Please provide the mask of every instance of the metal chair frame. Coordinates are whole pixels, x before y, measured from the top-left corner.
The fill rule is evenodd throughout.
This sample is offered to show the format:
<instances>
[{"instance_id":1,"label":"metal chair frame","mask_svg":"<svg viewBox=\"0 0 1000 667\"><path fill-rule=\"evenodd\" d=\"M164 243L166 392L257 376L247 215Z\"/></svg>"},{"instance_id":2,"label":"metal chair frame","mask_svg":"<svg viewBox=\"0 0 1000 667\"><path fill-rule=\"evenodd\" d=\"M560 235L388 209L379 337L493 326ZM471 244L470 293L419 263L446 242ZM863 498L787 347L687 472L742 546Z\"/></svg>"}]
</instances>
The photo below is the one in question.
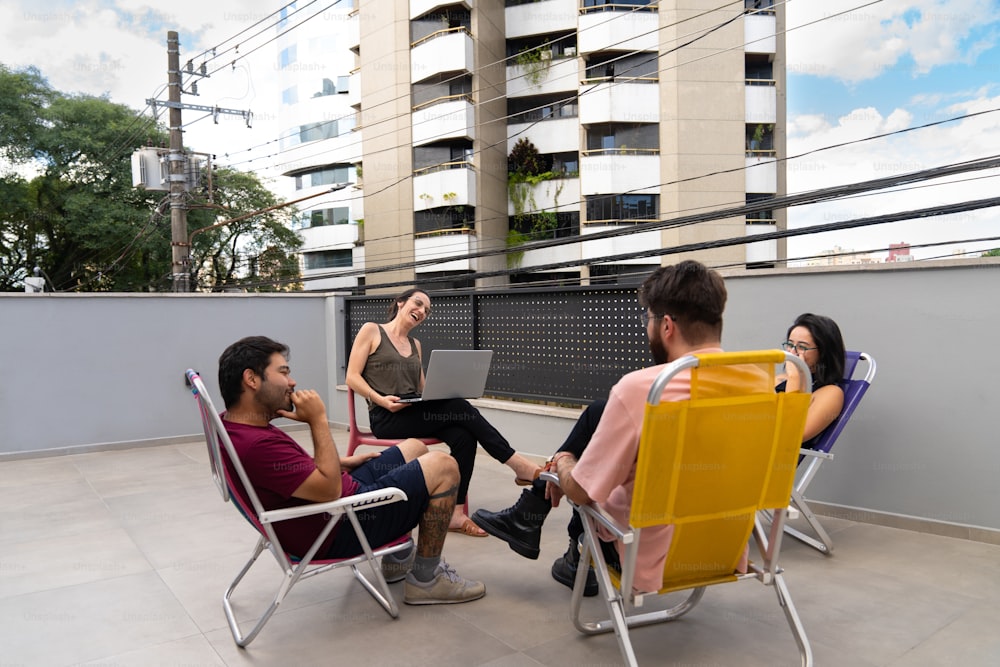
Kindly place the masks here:
<instances>
[{"instance_id":1,"label":"metal chair frame","mask_svg":"<svg viewBox=\"0 0 1000 667\"><path fill-rule=\"evenodd\" d=\"M249 559L224 592L223 607L235 643L243 649L252 642L297 582L342 567L350 567L355 577L392 618L398 618L399 608L382 574L378 557L404 550L413 544L409 535L404 535L389 543L373 549L360 526L356 513L382 505L408 500L405 492L396 487L350 496L333 501L275 510L264 509L239 459L219 414L216 410L197 371L189 369L185 372L186 382L197 400L207 445L212 478L224 502L231 502L260 535ZM282 578L273 599L248 632L242 632L232 604L232 597L239 584L265 550L270 552L282 572ZM325 512L332 516L305 555L299 557L285 551L274 529L274 523ZM344 516L356 534L363 552L353 557L341 559L316 558L316 553L336 525L343 522ZM230 462L246 495L239 492L225 461ZM372 574L367 575L358 568L367 562Z\"/></svg>"},{"instance_id":2,"label":"metal chair frame","mask_svg":"<svg viewBox=\"0 0 1000 667\"><path fill-rule=\"evenodd\" d=\"M349 425L347 455L352 456L358 447L364 445L382 447L391 447L397 445L405 439L391 439L379 438L373 435L370 430L362 430L357 423L355 393L349 386L347 392ZM426 445L446 444L443 441L433 438L416 438ZM469 505L467 496L464 506L465 515L469 514Z\"/></svg>"},{"instance_id":3,"label":"metal chair frame","mask_svg":"<svg viewBox=\"0 0 1000 667\"><path fill-rule=\"evenodd\" d=\"M755 494L760 487L758 508L741 508L741 517L756 545L761 563L750 562L746 574L731 572L693 572L680 579L669 574L670 560L675 549L680 550L681 539L689 543L703 543L705 538L678 533L676 525L664 577L664 588L653 593L635 592L631 586L643 528L632 525L621 527L596 505L574 506L582 513L584 527L580 563L593 563L601 597L607 606L608 617L597 620L583 619L581 612L588 567L578 567L570 604L572 621L579 632L590 635L614 631L626 665L638 665L629 635L629 629L679 619L693 609L704 595L707 586L728 582L754 580L773 588L799 649L802 666L812 665L812 651L802 623L792 600L778 563L787 508L774 506L787 497L794 478L796 446L800 441L808 402L808 393L798 393L799 398L785 399L774 396L777 405L770 450L759 454L770 462L762 479L754 479L749 487ZM664 387L679 372L705 365L723 365L727 356L732 363L788 362L796 364L808 380L809 372L804 363L792 354L775 351L688 356L667 365L651 386L647 399L647 427L651 408L658 405ZM600 525L623 543L622 573L613 575L604 559L597 531ZM650 612L638 612L647 597L677 591L689 591L684 599L669 608ZM636 480L637 494L644 475L655 484L670 485L671 473L660 470L641 472L642 448L661 444L647 441L645 425ZM757 517L758 510L771 507L774 519L767 535ZM685 516L677 515L678 523L699 522L701 518L691 516L704 510L700 507ZM685 475L697 476L696 466L691 465L692 472L675 472L675 481ZM731 562L732 553L724 548L718 562ZM546 471L541 478L558 483L557 475ZM636 522L637 511L636 496L633 500L632 523ZM737 520L723 512L715 518ZM759 392L755 400L770 401ZM737 407L732 414L738 420L740 414ZM645 525L665 525L658 522ZM714 548L710 539L708 549Z\"/></svg>"},{"instance_id":4,"label":"metal chair frame","mask_svg":"<svg viewBox=\"0 0 1000 667\"><path fill-rule=\"evenodd\" d=\"M834 546L832 539L821 524L804 497L807 488L825 460L833 460L834 456L831 450L875 378L876 372L876 362L868 353L848 351L844 380L840 383L845 393L844 405L839 415L825 430L814 449L801 449L802 461L809 461L801 466L791 496L791 506L799 512L815 535L809 534L786 524L784 528L786 533L826 555L832 555ZM852 379L859 360L867 362L867 370L862 379Z\"/></svg>"}]
</instances>

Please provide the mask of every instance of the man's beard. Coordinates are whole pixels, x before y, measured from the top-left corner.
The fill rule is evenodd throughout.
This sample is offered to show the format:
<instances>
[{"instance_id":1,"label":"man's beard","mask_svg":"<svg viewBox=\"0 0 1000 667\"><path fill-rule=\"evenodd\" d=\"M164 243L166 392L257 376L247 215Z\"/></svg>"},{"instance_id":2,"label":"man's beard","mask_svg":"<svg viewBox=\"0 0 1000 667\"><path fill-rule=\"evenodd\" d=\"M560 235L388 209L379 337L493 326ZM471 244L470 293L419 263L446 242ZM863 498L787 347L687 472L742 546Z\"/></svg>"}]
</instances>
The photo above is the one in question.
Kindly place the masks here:
<instances>
[{"instance_id":1,"label":"man's beard","mask_svg":"<svg viewBox=\"0 0 1000 667\"><path fill-rule=\"evenodd\" d=\"M662 339L662 335L658 331L653 338L648 341L655 365L660 365L668 362L668 353Z\"/></svg>"}]
</instances>

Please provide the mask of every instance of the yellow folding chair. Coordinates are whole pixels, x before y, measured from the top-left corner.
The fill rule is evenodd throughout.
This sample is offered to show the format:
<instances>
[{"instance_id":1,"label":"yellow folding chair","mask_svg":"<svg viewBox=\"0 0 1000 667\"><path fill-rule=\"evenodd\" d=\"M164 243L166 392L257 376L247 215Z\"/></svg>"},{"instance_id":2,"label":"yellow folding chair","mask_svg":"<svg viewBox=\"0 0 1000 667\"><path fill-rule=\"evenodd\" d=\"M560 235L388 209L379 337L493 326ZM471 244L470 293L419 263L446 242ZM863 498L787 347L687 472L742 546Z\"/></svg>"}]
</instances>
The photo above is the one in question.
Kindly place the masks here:
<instances>
[{"instance_id":1,"label":"yellow folding chair","mask_svg":"<svg viewBox=\"0 0 1000 667\"><path fill-rule=\"evenodd\" d=\"M808 368L795 356L779 351L759 351L688 356L671 363L658 375L648 394L639 449L629 527L620 527L595 506L579 506L586 528L581 551L581 564L593 559L601 596L606 601L609 619L585 621L580 614L588 567L579 566L571 599L571 616L577 629L586 635L614 631L626 664L638 665L629 636L629 628L678 619L695 606L708 586L750 579L773 587L799 648L803 666L812 664L811 648L778 565L781 542L809 400L808 393L774 393L774 365L784 362L795 363L811 385ZM641 549L643 529L673 525L673 533L658 592L633 591L637 555ZM598 541L598 526L603 526L625 545L619 573L608 567ZM661 402L662 390L676 375L691 369L691 399ZM668 609L639 613L646 596L659 595L690 589L688 597ZM744 574L736 570L745 557L752 533L759 558ZM771 509L775 518L768 537L755 516L760 509Z\"/></svg>"}]
</instances>

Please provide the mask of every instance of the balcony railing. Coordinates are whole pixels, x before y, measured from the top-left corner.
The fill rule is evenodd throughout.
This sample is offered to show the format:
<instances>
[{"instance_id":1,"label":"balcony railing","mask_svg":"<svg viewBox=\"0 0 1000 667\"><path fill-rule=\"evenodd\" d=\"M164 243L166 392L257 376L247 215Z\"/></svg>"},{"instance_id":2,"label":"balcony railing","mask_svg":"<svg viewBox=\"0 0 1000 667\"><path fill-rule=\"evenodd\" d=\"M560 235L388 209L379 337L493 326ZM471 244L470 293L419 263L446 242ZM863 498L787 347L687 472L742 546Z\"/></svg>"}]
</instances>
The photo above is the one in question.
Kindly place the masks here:
<instances>
[{"instance_id":1,"label":"balcony railing","mask_svg":"<svg viewBox=\"0 0 1000 667\"><path fill-rule=\"evenodd\" d=\"M416 111L425 108L450 101L461 100L465 100L471 104L475 104L472 95L469 93L461 93L452 95L440 96L435 98L412 106L412 111Z\"/></svg>"},{"instance_id":2,"label":"balcony railing","mask_svg":"<svg viewBox=\"0 0 1000 667\"><path fill-rule=\"evenodd\" d=\"M581 151L581 156L617 155L657 155L661 152L659 148L634 148L624 146L620 147L595 149L590 149Z\"/></svg>"},{"instance_id":3,"label":"balcony railing","mask_svg":"<svg viewBox=\"0 0 1000 667\"><path fill-rule=\"evenodd\" d=\"M434 32L411 43L411 49L419 45L441 36L452 33L463 32L472 37L471 33L464 25L440 30Z\"/></svg>"},{"instance_id":4,"label":"balcony railing","mask_svg":"<svg viewBox=\"0 0 1000 667\"><path fill-rule=\"evenodd\" d=\"M413 170L413 175L416 176L423 175L439 171L453 169L474 169L473 164L467 160L459 160L450 162L434 165Z\"/></svg>"},{"instance_id":5,"label":"balcony railing","mask_svg":"<svg viewBox=\"0 0 1000 667\"><path fill-rule=\"evenodd\" d=\"M658 2L642 2L641 0L634 2L610 2L601 4L596 2L589 3L585 0L584 4L579 7L579 13L583 14L608 11L652 12L658 12Z\"/></svg>"}]
</instances>

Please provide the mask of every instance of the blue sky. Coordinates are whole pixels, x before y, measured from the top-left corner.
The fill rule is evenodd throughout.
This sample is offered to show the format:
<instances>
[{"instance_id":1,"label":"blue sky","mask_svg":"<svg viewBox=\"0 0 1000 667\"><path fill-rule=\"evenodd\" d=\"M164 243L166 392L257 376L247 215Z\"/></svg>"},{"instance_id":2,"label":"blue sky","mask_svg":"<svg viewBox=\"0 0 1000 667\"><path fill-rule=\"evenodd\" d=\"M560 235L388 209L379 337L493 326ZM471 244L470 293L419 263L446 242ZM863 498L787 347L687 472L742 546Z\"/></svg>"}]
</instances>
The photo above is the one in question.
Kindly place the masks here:
<instances>
[{"instance_id":1,"label":"blue sky","mask_svg":"<svg viewBox=\"0 0 1000 667\"><path fill-rule=\"evenodd\" d=\"M1000 0L849 0L792 0L787 6L788 155L981 111L1000 109ZM1000 116L999 112L822 152L788 165L788 190L794 192L842 184L1000 154ZM956 241L950 247L912 251L919 258L938 256L956 250L973 250L1000 246L1000 242L970 243L967 239L1000 235L997 210L987 209L954 216L790 239L789 256L812 254L838 246L847 249L886 248L892 242L926 243ZM789 227L800 227L988 197L998 190L996 171L989 178L918 188L789 210Z\"/></svg>"},{"instance_id":2,"label":"blue sky","mask_svg":"<svg viewBox=\"0 0 1000 667\"><path fill-rule=\"evenodd\" d=\"M1000 108L1000 0L791 0L787 3L788 141L789 155L976 111ZM35 0L0 0L0 62L14 68L35 64L58 90L110 95L111 99L139 109L166 83L166 30L177 29L181 36L182 61L252 25L286 4L280 0L176 0L168 5L147 0L82 0L39 3ZM821 153L788 166L788 190L795 192L951 163L1000 153L1000 112ZM274 49L266 46L231 70L221 71L199 85L203 95L188 102L254 111L255 122L249 131L238 117L221 117L219 125L186 113L186 144L202 151L223 155L270 142L285 129L279 119ZM951 247L968 250L996 247L1000 243L964 244L972 237L1000 235L1000 211L988 209L945 220L937 219L790 239L789 256L817 253L835 246L857 249L884 248L893 242L923 243L955 240ZM794 228L887 212L990 196L999 189L995 172L991 178L879 195L789 210L789 225ZM913 251L919 258L943 254L938 250Z\"/></svg>"}]
</instances>

